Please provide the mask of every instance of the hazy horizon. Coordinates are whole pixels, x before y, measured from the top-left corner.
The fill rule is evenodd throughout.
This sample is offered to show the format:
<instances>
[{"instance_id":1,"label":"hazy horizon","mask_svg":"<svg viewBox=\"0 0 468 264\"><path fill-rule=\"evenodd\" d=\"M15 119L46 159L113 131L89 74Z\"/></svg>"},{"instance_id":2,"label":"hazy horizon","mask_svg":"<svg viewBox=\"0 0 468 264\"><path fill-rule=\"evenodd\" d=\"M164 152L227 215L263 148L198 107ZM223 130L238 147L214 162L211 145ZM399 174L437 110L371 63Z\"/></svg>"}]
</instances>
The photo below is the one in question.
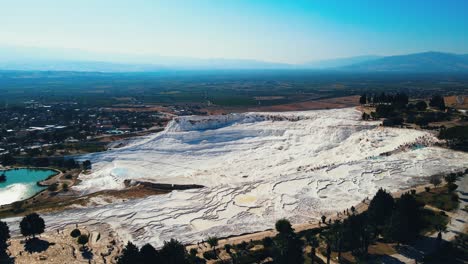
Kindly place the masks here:
<instances>
[{"instance_id":1,"label":"hazy horizon","mask_svg":"<svg viewBox=\"0 0 468 264\"><path fill-rule=\"evenodd\" d=\"M98 1L87 0L76 2L49 0L40 1L21 0L1 4L0 23L7 26L0 35L0 47L27 48L36 48L61 52L64 59L107 61L106 57L119 57L118 62L144 63L143 58L166 57L186 59L215 59L248 60L292 64L369 55L385 56L435 51L463 54L468 53L468 20L464 14L468 7L468 3L452 0L408 1L376 1L360 0L351 2L333 1L189 1Z\"/></svg>"}]
</instances>

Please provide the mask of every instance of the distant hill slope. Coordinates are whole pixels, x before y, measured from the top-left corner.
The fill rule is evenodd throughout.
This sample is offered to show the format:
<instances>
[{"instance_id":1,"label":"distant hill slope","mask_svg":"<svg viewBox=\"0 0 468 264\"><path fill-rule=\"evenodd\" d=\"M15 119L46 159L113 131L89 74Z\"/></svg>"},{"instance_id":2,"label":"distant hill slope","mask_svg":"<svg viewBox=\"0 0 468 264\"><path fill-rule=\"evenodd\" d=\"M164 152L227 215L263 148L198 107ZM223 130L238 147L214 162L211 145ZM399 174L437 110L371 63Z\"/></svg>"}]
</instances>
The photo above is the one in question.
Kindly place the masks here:
<instances>
[{"instance_id":1,"label":"distant hill slope","mask_svg":"<svg viewBox=\"0 0 468 264\"><path fill-rule=\"evenodd\" d=\"M468 72L468 55L460 55L448 53L436 52L426 52L422 53L394 56L390 56L378 59L355 64L350 65L340 68L341 70L356 71L383 72L464 72Z\"/></svg>"},{"instance_id":2,"label":"distant hill slope","mask_svg":"<svg viewBox=\"0 0 468 264\"><path fill-rule=\"evenodd\" d=\"M327 60L313 61L305 63L302 65L304 68L319 69L325 69L341 67L347 66L351 65L370 61L382 58L382 56L370 55L363 55L365 56L360 56L343 58L331 59Z\"/></svg>"}]
</instances>

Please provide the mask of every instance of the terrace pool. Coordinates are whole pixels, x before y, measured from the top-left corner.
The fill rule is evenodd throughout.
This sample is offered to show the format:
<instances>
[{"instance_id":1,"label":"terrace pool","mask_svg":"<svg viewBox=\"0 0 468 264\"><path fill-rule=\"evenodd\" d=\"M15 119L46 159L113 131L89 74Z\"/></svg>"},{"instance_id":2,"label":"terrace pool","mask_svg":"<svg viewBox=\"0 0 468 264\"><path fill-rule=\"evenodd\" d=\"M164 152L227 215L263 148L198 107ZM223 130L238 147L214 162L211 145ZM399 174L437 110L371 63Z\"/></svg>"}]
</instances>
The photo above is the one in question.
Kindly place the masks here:
<instances>
[{"instance_id":1,"label":"terrace pool","mask_svg":"<svg viewBox=\"0 0 468 264\"><path fill-rule=\"evenodd\" d=\"M0 171L0 175L5 174L6 178L6 182L0 182L0 205L8 204L17 201L23 200L31 197L46 188L46 187L37 186L37 182L44 180L53 175L57 173L57 172L53 170L41 169L30 169L23 168L19 169L15 169Z\"/></svg>"}]
</instances>

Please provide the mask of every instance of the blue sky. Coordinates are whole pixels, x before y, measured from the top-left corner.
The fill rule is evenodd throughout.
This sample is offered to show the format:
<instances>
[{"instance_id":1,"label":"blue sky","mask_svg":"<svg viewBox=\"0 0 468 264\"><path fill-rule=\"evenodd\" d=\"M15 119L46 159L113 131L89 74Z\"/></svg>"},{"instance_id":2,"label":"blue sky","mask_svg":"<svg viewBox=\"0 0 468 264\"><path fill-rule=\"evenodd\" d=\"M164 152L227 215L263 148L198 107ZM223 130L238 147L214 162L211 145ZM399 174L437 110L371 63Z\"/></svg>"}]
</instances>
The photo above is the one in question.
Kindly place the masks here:
<instances>
[{"instance_id":1,"label":"blue sky","mask_svg":"<svg viewBox=\"0 0 468 264\"><path fill-rule=\"evenodd\" d=\"M142 0L0 0L0 45L15 46L76 49L101 53L145 54L202 58L224 58L247 59L294 63L332 58L374 54L379 55L390 55L433 50L468 54L468 1L462 0L310 0L265 1L261 0L172 0L168 1Z\"/></svg>"}]
</instances>

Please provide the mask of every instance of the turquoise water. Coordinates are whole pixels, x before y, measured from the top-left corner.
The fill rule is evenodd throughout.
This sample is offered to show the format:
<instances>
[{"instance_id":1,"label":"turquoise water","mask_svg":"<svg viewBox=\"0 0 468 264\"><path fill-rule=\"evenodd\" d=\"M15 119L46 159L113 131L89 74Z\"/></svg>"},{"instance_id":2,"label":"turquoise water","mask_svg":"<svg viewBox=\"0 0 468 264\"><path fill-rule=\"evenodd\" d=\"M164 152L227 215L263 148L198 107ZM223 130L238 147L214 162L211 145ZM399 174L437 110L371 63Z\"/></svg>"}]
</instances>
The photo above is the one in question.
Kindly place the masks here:
<instances>
[{"instance_id":1,"label":"turquoise water","mask_svg":"<svg viewBox=\"0 0 468 264\"><path fill-rule=\"evenodd\" d=\"M426 146L419 144L417 144L413 146L412 149L412 150L416 150L425 148Z\"/></svg>"},{"instance_id":2,"label":"turquoise water","mask_svg":"<svg viewBox=\"0 0 468 264\"><path fill-rule=\"evenodd\" d=\"M37 186L37 182L44 180L53 175L57 172L52 170L32 169L10 169L12 170L0 171L0 175L1 174L5 173L7 179L6 182L0 183L0 205L5 204L11 203L17 201L27 199L46 188L44 187Z\"/></svg>"}]
</instances>

